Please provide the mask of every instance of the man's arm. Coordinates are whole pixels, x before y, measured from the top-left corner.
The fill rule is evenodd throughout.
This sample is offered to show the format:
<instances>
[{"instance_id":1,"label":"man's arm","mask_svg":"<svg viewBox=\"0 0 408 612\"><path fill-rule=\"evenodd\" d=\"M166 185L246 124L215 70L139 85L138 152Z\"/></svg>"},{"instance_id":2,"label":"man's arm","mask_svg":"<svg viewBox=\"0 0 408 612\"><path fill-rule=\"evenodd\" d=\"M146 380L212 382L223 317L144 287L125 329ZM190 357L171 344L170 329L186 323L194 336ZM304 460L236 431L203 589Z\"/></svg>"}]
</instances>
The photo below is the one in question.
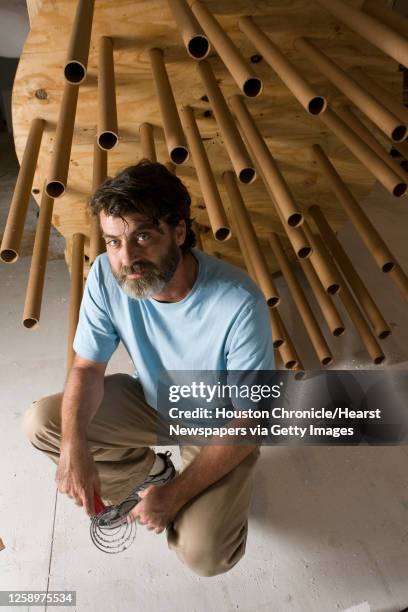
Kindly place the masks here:
<instances>
[{"instance_id":1,"label":"man's arm","mask_svg":"<svg viewBox=\"0 0 408 612\"><path fill-rule=\"evenodd\" d=\"M85 507L86 512L90 515L94 514L94 491L100 493L100 485L98 475L94 461L88 448L87 437L87 429L91 420L96 413L103 398L104 388L104 374L108 363L98 363L87 360L76 355L67 380L63 396L61 411L61 439L60 458L56 476L56 482L60 491L74 498L77 504Z\"/></svg>"}]
</instances>

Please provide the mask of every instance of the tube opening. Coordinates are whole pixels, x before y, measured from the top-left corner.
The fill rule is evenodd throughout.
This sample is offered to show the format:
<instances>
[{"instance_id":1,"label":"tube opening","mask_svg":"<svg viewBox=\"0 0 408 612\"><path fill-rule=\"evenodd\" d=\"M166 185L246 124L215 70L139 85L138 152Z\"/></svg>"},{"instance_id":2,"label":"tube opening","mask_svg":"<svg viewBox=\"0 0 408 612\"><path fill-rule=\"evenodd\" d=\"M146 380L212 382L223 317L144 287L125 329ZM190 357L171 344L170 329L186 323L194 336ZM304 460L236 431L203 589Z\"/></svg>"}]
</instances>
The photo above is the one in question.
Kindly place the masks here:
<instances>
[{"instance_id":1,"label":"tube opening","mask_svg":"<svg viewBox=\"0 0 408 612\"><path fill-rule=\"evenodd\" d=\"M255 180L256 176L256 173L254 168L244 168L239 172L239 176L238 177L240 182L244 184L248 184Z\"/></svg>"},{"instance_id":2,"label":"tube opening","mask_svg":"<svg viewBox=\"0 0 408 612\"><path fill-rule=\"evenodd\" d=\"M86 70L84 66L78 61L74 60L69 62L65 66L64 71L64 75L67 81L73 84L78 84L82 82L85 78L86 74Z\"/></svg>"},{"instance_id":3,"label":"tube opening","mask_svg":"<svg viewBox=\"0 0 408 612\"><path fill-rule=\"evenodd\" d=\"M387 273L394 269L395 265L395 263L390 261L391 262L386 262L382 267L382 271L385 273Z\"/></svg>"},{"instance_id":4,"label":"tube opening","mask_svg":"<svg viewBox=\"0 0 408 612\"><path fill-rule=\"evenodd\" d=\"M65 190L65 186L62 182L58 181L50 181L46 186L46 192L49 197L53 198L57 198L64 194Z\"/></svg>"},{"instance_id":5,"label":"tube opening","mask_svg":"<svg viewBox=\"0 0 408 612\"><path fill-rule=\"evenodd\" d=\"M32 329L38 326L39 321L37 319L33 318L27 318L23 320L23 326L28 329Z\"/></svg>"},{"instance_id":6,"label":"tube opening","mask_svg":"<svg viewBox=\"0 0 408 612\"><path fill-rule=\"evenodd\" d=\"M244 94L248 97L255 97L259 95L263 88L262 80L256 77L252 77L245 81L243 86L243 90Z\"/></svg>"},{"instance_id":7,"label":"tube opening","mask_svg":"<svg viewBox=\"0 0 408 612\"><path fill-rule=\"evenodd\" d=\"M393 190L393 195L397 197L400 197L405 194L407 188L407 184L405 183L400 183L396 185Z\"/></svg>"},{"instance_id":8,"label":"tube opening","mask_svg":"<svg viewBox=\"0 0 408 612\"><path fill-rule=\"evenodd\" d=\"M181 146L177 147L176 147L171 151L170 156L171 160L173 163L178 165L183 163L187 160L189 156L189 152L188 151L185 147Z\"/></svg>"},{"instance_id":9,"label":"tube opening","mask_svg":"<svg viewBox=\"0 0 408 612\"><path fill-rule=\"evenodd\" d=\"M391 330L383 330L378 334L378 338L382 340L385 339L391 335Z\"/></svg>"},{"instance_id":10,"label":"tube opening","mask_svg":"<svg viewBox=\"0 0 408 612\"><path fill-rule=\"evenodd\" d=\"M380 355L374 358L373 363L374 361L374 364L378 365L384 362L385 360L385 355L383 354Z\"/></svg>"},{"instance_id":11,"label":"tube opening","mask_svg":"<svg viewBox=\"0 0 408 612\"><path fill-rule=\"evenodd\" d=\"M18 253L12 249L2 249L0 253L0 257L3 262L8 263L14 263L18 258Z\"/></svg>"},{"instance_id":12,"label":"tube opening","mask_svg":"<svg viewBox=\"0 0 408 612\"><path fill-rule=\"evenodd\" d=\"M288 360L285 364L285 368L287 369L291 369L291 370L297 367L298 366L298 362L295 360Z\"/></svg>"},{"instance_id":13,"label":"tube opening","mask_svg":"<svg viewBox=\"0 0 408 612\"><path fill-rule=\"evenodd\" d=\"M304 246L299 249L297 253L299 258L303 259L307 258L311 255L312 251L312 248L309 246Z\"/></svg>"},{"instance_id":14,"label":"tube opening","mask_svg":"<svg viewBox=\"0 0 408 612\"><path fill-rule=\"evenodd\" d=\"M315 96L317 97L312 98L309 103L308 106L308 112L313 115L317 115L324 111L326 109L327 103L325 98L320 96Z\"/></svg>"},{"instance_id":15,"label":"tube opening","mask_svg":"<svg viewBox=\"0 0 408 612\"><path fill-rule=\"evenodd\" d=\"M299 370L301 371L296 372L294 376L295 380L302 380L305 376L305 372L303 370Z\"/></svg>"},{"instance_id":16,"label":"tube opening","mask_svg":"<svg viewBox=\"0 0 408 612\"><path fill-rule=\"evenodd\" d=\"M115 147L118 143L118 137L115 133L106 131L107 132L102 132L98 137L98 143L99 147L105 150L109 150Z\"/></svg>"},{"instance_id":17,"label":"tube opening","mask_svg":"<svg viewBox=\"0 0 408 612\"><path fill-rule=\"evenodd\" d=\"M407 135L407 130L406 126L402 125L400 125L393 129L391 136L393 141L395 142L399 142L404 141Z\"/></svg>"},{"instance_id":18,"label":"tube opening","mask_svg":"<svg viewBox=\"0 0 408 612\"><path fill-rule=\"evenodd\" d=\"M284 344L284 340L282 339L277 339L273 341L273 347L276 349L280 347Z\"/></svg>"},{"instance_id":19,"label":"tube opening","mask_svg":"<svg viewBox=\"0 0 408 612\"><path fill-rule=\"evenodd\" d=\"M289 226L293 227L297 227L302 224L304 219L302 214L300 213L294 213L288 218L288 222Z\"/></svg>"},{"instance_id":20,"label":"tube opening","mask_svg":"<svg viewBox=\"0 0 408 612\"><path fill-rule=\"evenodd\" d=\"M201 35L197 35L188 42L187 48L188 52L192 58L197 59L203 59L208 55L210 48L209 42L207 38Z\"/></svg>"},{"instance_id":21,"label":"tube opening","mask_svg":"<svg viewBox=\"0 0 408 612\"><path fill-rule=\"evenodd\" d=\"M279 304L280 300L280 298L276 296L275 297L271 297L267 299L267 302L268 306L275 307Z\"/></svg>"},{"instance_id":22,"label":"tube opening","mask_svg":"<svg viewBox=\"0 0 408 612\"><path fill-rule=\"evenodd\" d=\"M345 328L343 327L338 327L333 330L333 335L336 337L338 337L344 334L345 332Z\"/></svg>"},{"instance_id":23,"label":"tube opening","mask_svg":"<svg viewBox=\"0 0 408 612\"><path fill-rule=\"evenodd\" d=\"M333 361L333 357L331 356L325 356L321 361L322 365L326 366L331 364Z\"/></svg>"},{"instance_id":24,"label":"tube opening","mask_svg":"<svg viewBox=\"0 0 408 612\"><path fill-rule=\"evenodd\" d=\"M327 293L331 294L329 295L334 295L338 293L340 289L340 285L336 283L334 283L327 288Z\"/></svg>"},{"instance_id":25,"label":"tube opening","mask_svg":"<svg viewBox=\"0 0 408 612\"><path fill-rule=\"evenodd\" d=\"M230 228L226 227L222 227L218 229L217 229L214 235L216 240L220 241L224 241L230 238L231 236L231 232Z\"/></svg>"}]
</instances>

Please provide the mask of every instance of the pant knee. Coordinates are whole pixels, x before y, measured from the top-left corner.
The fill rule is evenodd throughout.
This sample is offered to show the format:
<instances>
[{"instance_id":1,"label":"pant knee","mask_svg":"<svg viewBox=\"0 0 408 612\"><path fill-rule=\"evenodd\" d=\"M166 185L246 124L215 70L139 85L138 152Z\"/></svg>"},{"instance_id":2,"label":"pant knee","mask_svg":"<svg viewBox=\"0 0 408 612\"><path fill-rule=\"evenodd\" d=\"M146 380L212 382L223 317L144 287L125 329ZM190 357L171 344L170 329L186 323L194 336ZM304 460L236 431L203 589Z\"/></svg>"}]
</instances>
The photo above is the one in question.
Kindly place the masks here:
<instances>
[{"instance_id":1,"label":"pant knee","mask_svg":"<svg viewBox=\"0 0 408 612\"><path fill-rule=\"evenodd\" d=\"M61 394L46 397L33 403L23 416L22 425L24 431L29 441L35 446L41 448L42 442L46 441L50 434L60 431L60 419L59 414L60 408Z\"/></svg>"},{"instance_id":2,"label":"pant knee","mask_svg":"<svg viewBox=\"0 0 408 612\"><path fill-rule=\"evenodd\" d=\"M211 542L211 538L205 541L190 542L187 546L177 548L176 552L180 560L196 574L205 577L210 577L225 573L234 567L244 555L246 544L246 536L232 551L227 547L223 547L221 543L216 541Z\"/></svg>"}]
</instances>

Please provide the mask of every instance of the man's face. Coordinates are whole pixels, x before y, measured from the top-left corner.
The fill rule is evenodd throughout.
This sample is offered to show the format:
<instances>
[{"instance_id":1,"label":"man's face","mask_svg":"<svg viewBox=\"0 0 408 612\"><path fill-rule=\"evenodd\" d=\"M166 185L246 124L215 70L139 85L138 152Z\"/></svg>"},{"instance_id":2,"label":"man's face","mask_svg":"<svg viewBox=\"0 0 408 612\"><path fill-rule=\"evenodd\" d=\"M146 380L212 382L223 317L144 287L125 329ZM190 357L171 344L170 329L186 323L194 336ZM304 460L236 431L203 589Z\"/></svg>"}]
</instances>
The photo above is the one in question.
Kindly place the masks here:
<instances>
[{"instance_id":1,"label":"man's face","mask_svg":"<svg viewBox=\"0 0 408 612\"><path fill-rule=\"evenodd\" d=\"M161 293L173 276L181 258L181 252L179 246L184 242L185 234L185 225L182 221L175 229L162 221L157 227L148 219L139 214L126 215L122 218L118 217L108 216L102 211L100 215L101 226L112 271L120 286L125 293L132 298L137 299L148 298Z\"/></svg>"}]
</instances>

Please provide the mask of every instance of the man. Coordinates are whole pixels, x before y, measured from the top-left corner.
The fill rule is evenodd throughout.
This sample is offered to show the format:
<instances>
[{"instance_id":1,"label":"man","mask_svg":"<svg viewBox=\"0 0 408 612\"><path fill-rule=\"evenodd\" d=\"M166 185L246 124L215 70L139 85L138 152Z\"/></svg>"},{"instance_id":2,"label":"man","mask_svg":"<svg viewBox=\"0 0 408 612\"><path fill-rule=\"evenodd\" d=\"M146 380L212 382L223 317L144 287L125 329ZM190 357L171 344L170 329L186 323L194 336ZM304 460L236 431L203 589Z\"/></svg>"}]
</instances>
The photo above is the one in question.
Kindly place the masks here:
<instances>
[{"instance_id":1,"label":"man","mask_svg":"<svg viewBox=\"0 0 408 612\"><path fill-rule=\"evenodd\" d=\"M56 481L60 491L69 495L91 515L94 511L94 491L114 505L130 499L136 504L128 515L158 533L167 530L168 545L196 573L209 577L227 571L244 555L254 466L260 449L254 444L193 446L182 446L183 471L176 476L169 457L151 450L158 440L157 385L160 372L174 370L268 370L274 367L272 345L267 307L262 294L250 279L238 269L192 248L196 240L191 228L189 194L180 180L162 165L143 161L105 181L93 195L90 203L92 214L99 215L107 252L97 258L87 279L74 346L76 356L63 393L36 401L25 416L25 427L31 443L58 463ZM122 374L104 377L107 364L119 341L123 342L137 370L137 378Z\"/></svg>"}]
</instances>

